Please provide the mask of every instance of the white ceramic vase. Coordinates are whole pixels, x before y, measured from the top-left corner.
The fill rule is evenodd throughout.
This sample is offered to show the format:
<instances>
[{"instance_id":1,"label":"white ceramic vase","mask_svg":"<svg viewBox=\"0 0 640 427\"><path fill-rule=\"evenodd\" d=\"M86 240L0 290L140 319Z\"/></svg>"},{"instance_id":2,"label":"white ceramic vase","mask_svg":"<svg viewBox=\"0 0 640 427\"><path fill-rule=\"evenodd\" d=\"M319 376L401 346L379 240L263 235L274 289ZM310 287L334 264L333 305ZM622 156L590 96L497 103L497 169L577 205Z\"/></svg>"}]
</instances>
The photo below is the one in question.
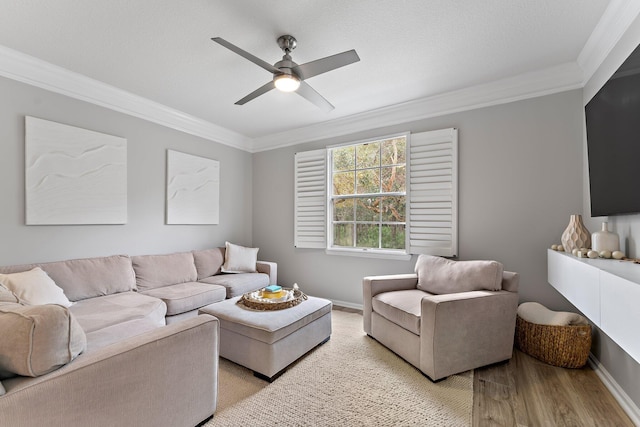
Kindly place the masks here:
<instances>
[{"instance_id":1,"label":"white ceramic vase","mask_svg":"<svg viewBox=\"0 0 640 427\"><path fill-rule=\"evenodd\" d=\"M620 246L619 242L619 238L618 234L608 231L608 222L603 222L601 231L594 232L592 235L592 246L593 250L599 252L605 250L612 251L610 252L618 251Z\"/></svg>"}]
</instances>

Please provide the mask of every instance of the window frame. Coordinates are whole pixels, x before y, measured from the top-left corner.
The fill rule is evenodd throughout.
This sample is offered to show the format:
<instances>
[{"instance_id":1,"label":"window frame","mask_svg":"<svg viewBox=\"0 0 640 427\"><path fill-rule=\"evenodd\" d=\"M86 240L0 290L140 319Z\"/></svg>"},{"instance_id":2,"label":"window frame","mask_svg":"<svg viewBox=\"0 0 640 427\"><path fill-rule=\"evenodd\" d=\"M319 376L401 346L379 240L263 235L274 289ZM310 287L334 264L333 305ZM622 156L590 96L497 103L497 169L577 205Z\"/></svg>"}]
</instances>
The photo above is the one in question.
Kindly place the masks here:
<instances>
[{"instance_id":1,"label":"window frame","mask_svg":"<svg viewBox=\"0 0 640 427\"><path fill-rule=\"evenodd\" d=\"M407 149L405 182L406 198L406 236L408 241L405 245L406 254L386 253L379 249L374 252L368 249L354 250L328 249L328 221L333 218L327 214L329 202L327 197L329 148L359 143L367 140L339 144L318 149L296 152L294 157L294 246L298 249L322 249L331 254L411 260L411 255L424 254L456 258L458 253L458 129L453 127L410 134ZM396 135L368 139L370 141L382 140Z\"/></svg>"},{"instance_id":2,"label":"window frame","mask_svg":"<svg viewBox=\"0 0 640 427\"><path fill-rule=\"evenodd\" d=\"M409 243L409 183L408 179L409 171L410 132L402 132L393 134L333 145L326 147L327 176L326 209L326 236L327 240L326 253L333 255L341 255L378 258L409 260L411 256L408 251ZM355 147L369 143L381 142L397 138L405 138L405 173L404 192L357 193L356 183L354 183L354 194L348 195L333 195L333 151L337 149L351 146ZM405 221L397 224L404 224L405 230L404 249L376 248L334 246L334 199L355 199L367 197L386 197L404 197L405 207ZM384 222L381 217L375 223L379 225L379 236L381 240L382 224L394 224L390 222ZM354 203L354 220L346 223L353 223L355 227L358 223L355 216L356 207ZM381 172L384 167L380 162L376 168ZM357 176L357 163L353 171ZM371 168L362 168L366 170Z\"/></svg>"}]
</instances>

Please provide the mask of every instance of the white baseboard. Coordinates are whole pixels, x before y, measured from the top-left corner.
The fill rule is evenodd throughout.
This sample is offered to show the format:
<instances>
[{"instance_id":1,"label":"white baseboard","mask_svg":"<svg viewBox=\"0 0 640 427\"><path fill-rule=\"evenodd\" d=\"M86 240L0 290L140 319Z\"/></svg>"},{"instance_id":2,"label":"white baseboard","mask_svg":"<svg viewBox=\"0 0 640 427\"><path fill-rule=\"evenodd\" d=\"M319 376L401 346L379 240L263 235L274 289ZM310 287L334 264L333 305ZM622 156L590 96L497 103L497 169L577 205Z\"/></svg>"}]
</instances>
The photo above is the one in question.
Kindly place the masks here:
<instances>
[{"instance_id":1,"label":"white baseboard","mask_svg":"<svg viewBox=\"0 0 640 427\"><path fill-rule=\"evenodd\" d=\"M597 359L590 353L588 362L590 367L591 367L623 409L627 414L631 420L636 426L640 426L640 409L631 399Z\"/></svg>"},{"instance_id":2,"label":"white baseboard","mask_svg":"<svg viewBox=\"0 0 640 427\"><path fill-rule=\"evenodd\" d=\"M362 311L363 310L363 306L361 304L357 304L343 301L335 300L331 300L333 304L333 305L346 308L354 309Z\"/></svg>"}]
</instances>

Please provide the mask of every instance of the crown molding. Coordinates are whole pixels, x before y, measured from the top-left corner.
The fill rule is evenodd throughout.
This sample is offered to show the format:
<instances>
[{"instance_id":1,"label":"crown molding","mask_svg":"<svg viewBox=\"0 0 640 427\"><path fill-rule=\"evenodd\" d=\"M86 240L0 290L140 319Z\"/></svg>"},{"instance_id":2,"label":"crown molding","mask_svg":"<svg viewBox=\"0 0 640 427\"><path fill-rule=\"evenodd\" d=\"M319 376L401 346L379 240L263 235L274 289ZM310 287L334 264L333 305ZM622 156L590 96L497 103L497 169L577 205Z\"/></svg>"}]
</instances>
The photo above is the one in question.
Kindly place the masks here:
<instances>
[{"instance_id":1,"label":"crown molding","mask_svg":"<svg viewBox=\"0 0 640 427\"><path fill-rule=\"evenodd\" d=\"M583 86L588 82L616 45L630 26L640 13L640 2L636 0L612 0L606 9L601 18L588 39L578 57L577 62L584 72L584 77Z\"/></svg>"},{"instance_id":2,"label":"crown molding","mask_svg":"<svg viewBox=\"0 0 640 427\"><path fill-rule=\"evenodd\" d=\"M583 87L607 56L640 12L640 2L633 0L612 0L576 61L499 80L455 91L414 100L407 102L304 127L259 137L253 139L220 126L101 82L0 45L0 75L8 78L143 119L183 132L253 153L400 124L463 111L507 103Z\"/></svg>"},{"instance_id":3,"label":"crown molding","mask_svg":"<svg viewBox=\"0 0 640 427\"><path fill-rule=\"evenodd\" d=\"M265 151L317 140L335 137L373 129L425 119L468 110L502 104L574 89L582 88L583 72L575 61L557 66L451 92L415 100L305 127L253 139L253 152Z\"/></svg>"},{"instance_id":4,"label":"crown molding","mask_svg":"<svg viewBox=\"0 0 640 427\"><path fill-rule=\"evenodd\" d=\"M99 81L0 45L0 75L21 82L103 107L165 126L177 130L249 152L251 148L251 140L245 136L209 122Z\"/></svg>"}]
</instances>

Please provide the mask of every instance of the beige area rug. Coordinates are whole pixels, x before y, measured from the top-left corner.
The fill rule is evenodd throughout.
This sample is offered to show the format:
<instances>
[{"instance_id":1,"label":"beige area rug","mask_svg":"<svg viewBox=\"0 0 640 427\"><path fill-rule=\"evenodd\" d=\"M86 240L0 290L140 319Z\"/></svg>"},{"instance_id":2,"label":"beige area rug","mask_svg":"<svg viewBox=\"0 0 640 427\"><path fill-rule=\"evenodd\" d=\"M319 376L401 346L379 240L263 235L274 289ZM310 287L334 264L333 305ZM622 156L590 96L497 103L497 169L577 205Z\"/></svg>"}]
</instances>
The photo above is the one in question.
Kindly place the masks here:
<instances>
[{"instance_id":1,"label":"beige area rug","mask_svg":"<svg viewBox=\"0 0 640 427\"><path fill-rule=\"evenodd\" d=\"M362 332L362 315L338 311L332 311L333 329L331 339L302 358L271 384L254 377L251 371L224 359L220 359L219 398L215 416L204 426L342 426L471 426L473 371L450 377L437 383L432 382L417 370Z\"/></svg>"}]
</instances>

